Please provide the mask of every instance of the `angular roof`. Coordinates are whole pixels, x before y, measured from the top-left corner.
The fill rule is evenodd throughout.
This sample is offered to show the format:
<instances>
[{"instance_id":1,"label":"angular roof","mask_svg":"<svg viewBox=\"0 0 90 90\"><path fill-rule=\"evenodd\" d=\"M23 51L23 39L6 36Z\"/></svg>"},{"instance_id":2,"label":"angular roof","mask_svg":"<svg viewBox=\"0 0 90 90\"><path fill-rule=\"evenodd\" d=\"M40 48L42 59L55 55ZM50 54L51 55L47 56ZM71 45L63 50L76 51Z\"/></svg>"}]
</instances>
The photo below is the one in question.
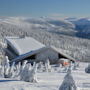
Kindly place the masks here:
<instances>
[{"instance_id":1,"label":"angular roof","mask_svg":"<svg viewBox=\"0 0 90 90\"><path fill-rule=\"evenodd\" d=\"M30 37L20 37L22 38L18 37L7 37L5 38L7 43L11 46L18 55L21 55L27 53L31 51L34 51L44 47L46 46L42 44L36 40Z\"/></svg>"},{"instance_id":2,"label":"angular roof","mask_svg":"<svg viewBox=\"0 0 90 90\"><path fill-rule=\"evenodd\" d=\"M52 49L56 51L60 54L67 58L68 59L72 61L77 61L72 57L70 56L65 53L59 48L57 48L53 46L51 46Z\"/></svg>"},{"instance_id":3,"label":"angular roof","mask_svg":"<svg viewBox=\"0 0 90 90\"><path fill-rule=\"evenodd\" d=\"M26 53L27 54L23 54L17 57L11 61L11 63L14 62L18 62L23 60L24 59L33 55L41 52L47 49L47 50L51 48L53 50L60 54L71 61L77 61L75 59L68 55L64 53L59 49L54 47L55 46L50 46L52 47L44 47L34 51Z\"/></svg>"},{"instance_id":4,"label":"angular roof","mask_svg":"<svg viewBox=\"0 0 90 90\"><path fill-rule=\"evenodd\" d=\"M26 58L36 54L45 50L49 48L48 47L44 47L37 50L33 51L31 51L29 52L21 55L12 60L11 61L10 63L14 62L18 62L21 61Z\"/></svg>"}]
</instances>

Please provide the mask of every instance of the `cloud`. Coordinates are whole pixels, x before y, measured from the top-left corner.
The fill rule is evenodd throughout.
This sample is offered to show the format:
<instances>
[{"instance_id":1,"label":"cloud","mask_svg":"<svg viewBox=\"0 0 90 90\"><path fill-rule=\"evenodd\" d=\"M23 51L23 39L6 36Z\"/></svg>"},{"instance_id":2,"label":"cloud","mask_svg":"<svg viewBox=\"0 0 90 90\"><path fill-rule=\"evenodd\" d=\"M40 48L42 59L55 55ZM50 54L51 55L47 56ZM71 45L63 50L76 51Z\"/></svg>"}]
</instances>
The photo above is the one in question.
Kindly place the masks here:
<instances>
[{"instance_id":1,"label":"cloud","mask_svg":"<svg viewBox=\"0 0 90 90\"><path fill-rule=\"evenodd\" d=\"M50 15L49 13L49 17L51 17L57 19L63 19L69 17L64 14L56 13L51 13Z\"/></svg>"}]
</instances>

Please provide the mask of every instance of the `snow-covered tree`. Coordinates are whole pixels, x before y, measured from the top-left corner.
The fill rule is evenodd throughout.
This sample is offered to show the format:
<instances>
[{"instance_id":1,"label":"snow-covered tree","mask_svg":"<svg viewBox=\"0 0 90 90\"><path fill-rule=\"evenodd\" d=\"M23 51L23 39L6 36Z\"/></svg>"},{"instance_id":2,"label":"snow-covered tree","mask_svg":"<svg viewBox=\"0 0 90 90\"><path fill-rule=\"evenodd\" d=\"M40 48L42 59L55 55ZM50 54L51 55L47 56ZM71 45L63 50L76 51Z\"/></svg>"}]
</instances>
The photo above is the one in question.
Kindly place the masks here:
<instances>
[{"instance_id":1,"label":"snow-covered tree","mask_svg":"<svg viewBox=\"0 0 90 90\"><path fill-rule=\"evenodd\" d=\"M32 70L30 64L27 64L23 70L22 71L20 75L20 80L22 80L28 82L37 82L37 74L36 76L37 70L37 66L35 62L32 68Z\"/></svg>"},{"instance_id":2,"label":"snow-covered tree","mask_svg":"<svg viewBox=\"0 0 90 90\"><path fill-rule=\"evenodd\" d=\"M45 63L45 70L43 71L50 72L51 72L51 67L49 59L47 59Z\"/></svg>"},{"instance_id":3,"label":"snow-covered tree","mask_svg":"<svg viewBox=\"0 0 90 90\"><path fill-rule=\"evenodd\" d=\"M61 85L59 89L60 90L77 90L77 88L75 84L75 82L73 78L71 73L71 69L69 67L66 75L64 78L64 80Z\"/></svg>"},{"instance_id":4,"label":"snow-covered tree","mask_svg":"<svg viewBox=\"0 0 90 90\"><path fill-rule=\"evenodd\" d=\"M38 82L37 77L37 65L38 64L34 63L33 68L30 70L28 71L30 71L28 75L30 75L28 79L29 79L29 82Z\"/></svg>"},{"instance_id":5,"label":"snow-covered tree","mask_svg":"<svg viewBox=\"0 0 90 90\"><path fill-rule=\"evenodd\" d=\"M27 64L22 70L20 73L20 80L27 81L28 81L29 77L28 79L29 73L29 68Z\"/></svg>"},{"instance_id":6,"label":"snow-covered tree","mask_svg":"<svg viewBox=\"0 0 90 90\"><path fill-rule=\"evenodd\" d=\"M15 68L15 63L14 61L10 67L8 74L8 75L10 78L15 76L15 74L16 74L14 70Z\"/></svg>"},{"instance_id":7,"label":"snow-covered tree","mask_svg":"<svg viewBox=\"0 0 90 90\"><path fill-rule=\"evenodd\" d=\"M14 77L18 77L20 75L21 67L21 62L19 62L19 63L15 65L15 73Z\"/></svg>"},{"instance_id":8,"label":"snow-covered tree","mask_svg":"<svg viewBox=\"0 0 90 90\"><path fill-rule=\"evenodd\" d=\"M43 71L44 70L44 66L43 62L39 62L38 65L38 67L37 67L39 71Z\"/></svg>"},{"instance_id":9,"label":"snow-covered tree","mask_svg":"<svg viewBox=\"0 0 90 90\"><path fill-rule=\"evenodd\" d=\"M3 77L4 79L4 66L2 65L0 65L0 77Z\"/></svg>"},{"instance_id":10,"label":"snow-covered tree","mask_svg":"<svg viewBox=\"0 0 90 90\"><path fill-rule=\"evenodd\" d=\"M14 61L10 67L8 56L7 55L0 66L0 76L7 78L10 78L14 76L15 75L14 70L15 66L15 62Z\"/></svg>"},{"instance_id":11,"label":"snow-covered tree","mask_svg":"<svg viewBox=\"0 0 90 90\"><path fill-rule=\"evenodd\" d=\"M25 67L27 63L27 60L25 60L22 65L21 68L22 71Z\"/></svg>"},{"instance_id":12,"label":"snow-covered tree","mask_svg":"<svg viewBox=\"0 0 90 90\"><path fill-rule=\"evenodd\" d=\"M6 56L3 62L4 70L4 77L6 78L10 77L8 76L10 67L9 62L8 56Z\"/></svg>"}]
</instances>

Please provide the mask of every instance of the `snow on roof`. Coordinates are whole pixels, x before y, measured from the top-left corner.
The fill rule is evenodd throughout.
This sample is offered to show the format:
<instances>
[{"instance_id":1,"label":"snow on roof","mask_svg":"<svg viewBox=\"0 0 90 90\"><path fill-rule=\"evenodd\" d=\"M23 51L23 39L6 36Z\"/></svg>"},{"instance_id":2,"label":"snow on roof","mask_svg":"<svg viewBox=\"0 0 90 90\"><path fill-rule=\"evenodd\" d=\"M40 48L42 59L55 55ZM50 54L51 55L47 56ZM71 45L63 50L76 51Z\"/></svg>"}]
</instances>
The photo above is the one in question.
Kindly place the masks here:
<instances>
[{"instance_id":1,"label":"snow on roof","mask_svg":"<svg viewBox=\"0 0 90 90\"><path fill-rule=\"evenodd\" d=\"M53 46L50 47L53 49L68 59L72 61L76 61L74 58L66 54L59 48L57 48Z\"/></svg>"},{"instance_id":2,"label":"snow on roof","mask_svg":"<svg viewBox=\"0 0 90 90\"><path fill-rule=\"evenodd\" d=\"M16 62L22 61L22 60L35 54L43 51L44 50L48 49L48 47L44 47L39 49L38 50L29 52L21 55L10 61L12 62L9 63Z\"/></svg>"},{"instance_id":3,"label":"snow on roof","mask_svg":"<svg viewBox=\"0 0 90 90\"><path fill-rule=\"evenodd\" d=\"M23 38L17 37L6 37L6 40L9 45L13 48L18 55L21 55L31 51L34 51L44 47L46 46L42 44L36 40L30 37L21 37Z\"/></svg>"},{"instance_id":4,"label":"snow on roof","mask_svg":"<svg viewBox=\"0 0 90 90\"><path fill-rule=\"evenodd\" d=\"M17 57L10 62L12 63L13 62L17 62L22 61L22 60L35 54L43 51L47 49L47 50L51 48L52 49L56 51L60 54L67 58L68 60L75 61L75 59L62 52L61 50L56 48L53 46L49 47L44 47L39 49L35 51L29 52L25 54L23 54Z\"/></svg>"}]
</instances>

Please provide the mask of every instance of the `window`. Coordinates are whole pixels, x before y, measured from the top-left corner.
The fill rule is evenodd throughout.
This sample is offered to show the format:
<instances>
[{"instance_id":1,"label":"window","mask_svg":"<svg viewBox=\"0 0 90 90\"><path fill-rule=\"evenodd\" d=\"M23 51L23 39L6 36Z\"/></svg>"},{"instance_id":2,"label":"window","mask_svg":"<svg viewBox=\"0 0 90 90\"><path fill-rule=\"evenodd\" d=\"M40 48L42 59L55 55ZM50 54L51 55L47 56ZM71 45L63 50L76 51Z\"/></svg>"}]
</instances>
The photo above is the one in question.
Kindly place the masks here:
<instances>
[{"instance_id":1,"label":"window","mask_svg":"<svg viewBox=\"0 0 90 90\"><path fill-rule=\"evenodd\" d=\"M24 59L27 59L25 60L30 59L36 59L36 55L31 55L33 56L30 56Z\"/></svg>"}]
</instances>

